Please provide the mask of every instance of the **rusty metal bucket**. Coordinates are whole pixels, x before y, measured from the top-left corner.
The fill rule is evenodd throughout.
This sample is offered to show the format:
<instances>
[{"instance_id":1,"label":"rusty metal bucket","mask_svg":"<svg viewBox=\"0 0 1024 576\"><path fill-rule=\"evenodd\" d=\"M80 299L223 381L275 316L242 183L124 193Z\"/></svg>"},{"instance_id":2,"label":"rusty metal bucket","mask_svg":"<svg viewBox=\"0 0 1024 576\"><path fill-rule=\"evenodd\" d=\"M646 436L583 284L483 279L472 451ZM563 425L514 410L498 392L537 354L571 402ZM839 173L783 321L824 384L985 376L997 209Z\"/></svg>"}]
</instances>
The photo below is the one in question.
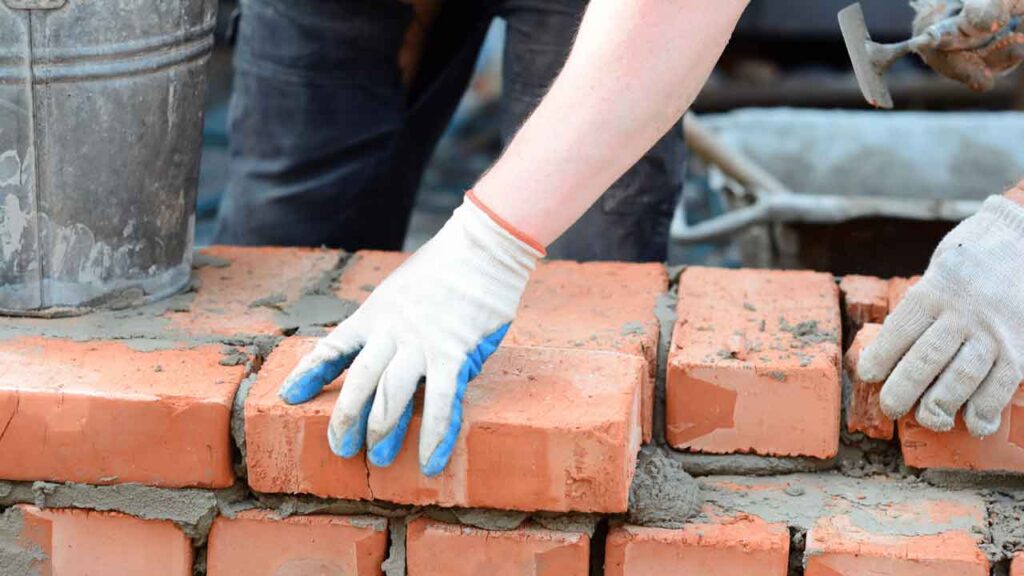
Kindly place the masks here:
<instances>
[{"instance_id":1,"label":"rusty metal bucket","mask_svg":"<svg viewBox=\"0 0 1024 576\"><path fill-rule=\"evenodd\" d=\"M161 298L180 290L189 281L208 56L212 50L217 0L0 0L0 312L18 314L52 314L112 305L124 306Z\"/></svg>"}]
</instances>

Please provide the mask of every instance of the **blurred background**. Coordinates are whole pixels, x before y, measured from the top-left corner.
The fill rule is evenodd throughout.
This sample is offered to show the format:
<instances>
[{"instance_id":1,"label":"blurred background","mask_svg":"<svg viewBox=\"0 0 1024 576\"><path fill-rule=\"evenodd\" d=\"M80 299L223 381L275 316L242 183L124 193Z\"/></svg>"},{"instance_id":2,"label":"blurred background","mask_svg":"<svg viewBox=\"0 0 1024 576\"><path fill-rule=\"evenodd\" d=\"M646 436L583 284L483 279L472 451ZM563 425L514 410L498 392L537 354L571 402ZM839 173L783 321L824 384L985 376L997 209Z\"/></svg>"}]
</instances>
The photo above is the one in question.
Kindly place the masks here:
<instances>
[{"instance_id":1,"label":"blurred background","mask_svg":"<svg viewBox=\"0 0 1024 576\"><path fill-rule=\"evenodd\" d=\"M752 0L720 62L692 109L700 125L731 151L738 152L773 179L765 188L777 187L798 200L766 205L761 195L772 190L754 190L691 152L683 198L676 216L669 264L704 263L720 266L764 266L812 268L842 274L910 275L921 271L939 238L982 197L1001 191L1024 175L1024 155L1009 145L1024 135L1024 125L1016 111L1024 107L1020 72L1001 79L994 90L980 95L925 68L916 57L901 59L887 77L898 112L870 111L857 87L835 16L850 0ZM421 187L405 249L414 250L441 226L464 193L501 151L496 99L500 93L504 22L496 20L479 58L477 73L429 167ZM197 245L208 244L227 175L227 113L231 87L231 50L224 38L236 3L226 0L221 5L216 49L212 61L198 204ZM902 0L862 0L869 30L876 41L898 41L909 36L913 12ZM877 207L869 199L901 199ZM835 197L854 201L835 205Z\"/></svg>"}]
</instances>

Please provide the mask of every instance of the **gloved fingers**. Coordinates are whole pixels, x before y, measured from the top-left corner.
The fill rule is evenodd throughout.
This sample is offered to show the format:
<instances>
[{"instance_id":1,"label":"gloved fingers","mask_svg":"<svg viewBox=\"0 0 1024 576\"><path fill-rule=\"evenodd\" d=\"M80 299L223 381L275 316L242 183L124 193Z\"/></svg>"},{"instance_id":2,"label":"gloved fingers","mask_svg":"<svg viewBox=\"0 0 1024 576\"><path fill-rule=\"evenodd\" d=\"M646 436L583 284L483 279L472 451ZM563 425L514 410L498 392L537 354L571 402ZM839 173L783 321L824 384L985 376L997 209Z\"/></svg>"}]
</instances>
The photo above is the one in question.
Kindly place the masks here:
<instances>
[{"instance_id":1,"label":"gloved fingers","mask_svg":"<svg viewBox=\"0 0 1024 576\"><path fill-rule=\"evenodd\" d=\"M305 402L313 398L328 384L335 380L355 359L364 342L360 327L360 320L352 316L335 328L332 333L318 341L314 349L303 357L285 380L279 391L279 395L287 404L296 404Z\"/></svg>"},{"instance_id":2,"label":"gloved fingers","mask_svg":"<svg viewBox=\"0 0 1024 576\"><path fill-rule=\"evenodd\" d=\"M915 286L908 293L903 301L885 321L882 329L874 341L865 348L860 357L857 368L860 377L869 382L880 382L886 379L898 362L917 340L933 324L934 319L921 305L914 293Z\"/></svg>"},{"instance_id":3,"label":"gloved fingers","mask_svg":"<svg viewBox=\"0 0 1024 576\"><path fill-rule=\"evenodd\" d=\"M457 363L450 360L438 360L428 363L422 423L420 431L419 456L421 471L425 476L434 476L440 473L447 464L451 452L454 447L454 440L461 427L461 401L468 381Z\"/></svg>"},{"instance_id":4,"label":"gloved fingers","mask_svg":"<svg viewBox=\"0 0 1024 576\"><path fill-rule=\"evenodd\" d=\"M919 424L934 431L947 431L953 428L956 414L990 372L996 359L996 349L994 341L985 334L968 339L950 363L924 395L916 411L916 419Z\"/></svg>"},{"instance_id":5,"label":"gloved fingers","mask_svg":"<svg viewBox=\"0 0 1024 576\"><path fill-rule=\"evenodd\" d=\"M506 323L482 339L475 348L468 353L460 366L446 359L440 359L428 364L424 409L420 437L420 464L423 475L434 476L440 473L447 464L458 436L462 421L462 401L468 383L480 373L485 362L494 352L507 332L510 324Z\"/></svg>"},{"instance_id":6,"label":"gloved fingers","mask_svg":"<svg viewBox=\"0 0 1024 576\"><path fill-rule=\"evenodd\" d=\"M373 395L382 374L395 353L395 343L390 337L382 336L371 338L352 363L347 374L331 416L328 428L328 438L331 449L336 454L346 458L355 456L362 449L365 439L367 422L372 403Z\"/></svg>"},{"instance_id":7,"label":"gloved fingers","mask_svg":"<svg viewBox=\"0 0 1024 576\"><path fill-rule=\"evenodd\" d=\"M996 364L974 394L968 401L964 413L964 420L969 432L976 437L982 437L991 435L999 429L1001 422L1001 415L1004 409L1008 405L1024 377L1019 369L1013 363L1000 359Z\"/></svg>"},{"instance_id":8,"label":"gloved fingers","mask_svg":"<svg viewBox=\"0 0 1024 576\"><path fill-rule=\"evenodd\" d=\"M379 467L385 467L391 464L401 448L404 441L413 410L413 397L425 370L425 358L421 350L414 346L401 347L384 372L377 388L367 427L367 439L368 455L371 463Z\"/></svg>"},{"instance_id":9,"label":"gloved fingers","mask_svg":"<svg viewBox=\"0 0 1024 576\"><path fill-rule=\"evenodd\" d=\"M913 345L889 376L880 393L880 402L882 410L888 417L895 419L907 413L919 399L924 391L946 367L963 343L964 335L959 323L945 316L931 325Z\"/></svg>"}]
</instances>

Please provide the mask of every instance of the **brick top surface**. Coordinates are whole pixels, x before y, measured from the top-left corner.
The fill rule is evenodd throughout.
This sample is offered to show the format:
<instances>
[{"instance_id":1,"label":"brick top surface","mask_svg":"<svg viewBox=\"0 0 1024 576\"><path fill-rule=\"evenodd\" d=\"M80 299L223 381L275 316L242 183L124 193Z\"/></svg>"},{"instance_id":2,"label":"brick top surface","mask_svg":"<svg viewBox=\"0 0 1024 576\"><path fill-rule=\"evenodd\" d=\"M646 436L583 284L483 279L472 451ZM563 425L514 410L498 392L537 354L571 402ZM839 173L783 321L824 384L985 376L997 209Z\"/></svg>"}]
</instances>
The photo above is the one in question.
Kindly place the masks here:
<instances>
[{"instance_id":1,"label":"brick top surface","mask_svg":"<svg viewBox=\"0 0 1024 576\"><path fill-rule=\"evenodd\" d=\"M840 332L837 287L829 274L799 271L771 271L733 270L692 267L682 273L679 285L678 318L673 339L671 363L708 366L745 364L770 367L775 370L812 369L835 365L839 354L838 341Z\"/></svg>"},{"instance_id":2,"label":"brick top surface","mask_svg":"<svg viewBox=\"0 0 1024 576\"><path fill-rule=\"evenodd\" d=\"M202 345L191 348L181 344L166 344L174 347L161 349L165 344L159 344L154 350L144 351L118 341L79 342L39 337L28 337L0 341L0 364L6 368L0 372L0 390L25 390L56 391L69 394L166 398L187 398L230 406L236 389L244 374L244 365L227 366L220 363L223 357L220 345Z\"/></svg>"}]
</instances>

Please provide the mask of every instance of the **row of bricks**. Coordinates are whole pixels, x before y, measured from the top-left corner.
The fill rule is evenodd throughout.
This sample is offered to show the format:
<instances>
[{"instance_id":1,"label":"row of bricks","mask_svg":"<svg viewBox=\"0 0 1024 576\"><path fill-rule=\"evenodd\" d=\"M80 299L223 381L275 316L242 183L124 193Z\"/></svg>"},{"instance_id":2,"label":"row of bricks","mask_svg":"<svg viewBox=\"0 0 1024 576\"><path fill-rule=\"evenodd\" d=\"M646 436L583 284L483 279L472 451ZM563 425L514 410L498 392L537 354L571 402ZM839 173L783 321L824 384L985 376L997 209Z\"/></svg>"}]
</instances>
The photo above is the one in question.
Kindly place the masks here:
<instances>
[{"instance_id":1,"label":"row of bricks","mask_svg":"<svg viewBox=\"0 0 1024 576\"><path fill-rule=\"evenodd\" d=\"M668 282L662 265L551 263L540 265L525 294L519 315L502 348L467 392L463 430L448 469L432 480L419 475L412 450L404 450L390 468L376 469L361 459L341 460L329 452L324 431L338 387L301 406L286 406L275 397L281 381L313 340L302 337L285 338L263 365L244 404L246 463L254 490L409 503L533 510L624 511L640 438L649 437L659 328L654 309ZM202 255L220 262L196 270L202 285L187 310L163 309L151 339L118 341L56 338L52 334L99 334L90 317L53 320L12 320L17 336L0 342L0 391L0 478L83 482L97 484L135 482L158 486L226 487L233 483L229 427L233 400L246 371L235 358L199 335L281 334L280 316L303 299L303 286L330 272L340 255L316 250L215 248ZM666 438L675 448L708 453L752 453L776 456L834 457L838 448L841 394L840 297L832 276L818 273L690 268L682 273L666 381ZM335 291L337 298L358 303L405 257L398 253L366 252L349 261ZM906 283L850 278L841 283L851 322L880 320ZM962 458L914 459L914 465L1024 470L1024 463L998 455L980 464ZM1004 445L1023 434L1024 427L1007 417ZM928 440L960 455L955 435ZM270 308L261 301L274 289L282 292ZM414 422L406 446L416 446ZM510 488L504 478L523 478Z\"/></svg>"},{"instance_id":2,"label":"row of bricks","mask_svg":"<svg viewBox=\"0 0 1024 576\"><path fill-rule=\"evenodd\" d=\"M68 509L42 509L20 504L3 515L0 545L9 568L40 575L108 573L113 565L121 576L189 576L195 559L191 541L170 521L144 520L118 513ZM312 574L380 575L388 552L388 523L384 518L316 515L278 518L265 511L245 511L232 518L218 517L213 523L206 552L206 573L210 576L244 574L254 576L293 576ZM606 536L604 570L605 576L668 576L677 574L786 576L789 567L791 542L788 526L746 514L693 524L678 530L615 525ZM530 525L507 531L492 531L418 518L407 523L405 567L409 576L467 576L487 573L499 576L584 576L590 573L591 537L584 533L552 530ZM856 528L847 515L822 518L807 532L803 563L806 576L848 576L871 574L898 576L987 576L991 566L972 535L959 530L916 536L877 534ZM1024 554L1012 563L1011 576L1024 575Z\"/></svg>"},{"instance_id":3,"label":"row of bricks","mask_svg":"<svg viewBox=\"0 0 1024 576\"><path fill-rule=\"evenodd\" d=\"M405 451L391 468L368 471L364 459L341 460L329 452L325 434L327 417L337 394L337 385L304 406L287 407L275 396L281 381L314 339L286 338L267 360L244 406L249 476L256 490L298 492L348 498L376 498L402 502L561 510L624 511L641 437L649 437L660 325L653 313L657 299L668 289L667 271L659 265L553 262L540 265L526 291L518 317L502 348L467 393L464 433L444 476L429 482ZM196 270L200 287L188 306L156 308L153 333L135 323L126 338L99 337L119 330L90 316L66 319L14 319L0 333L0 363L7 367L0 379L0 478L109 484L133 482L162 487L226 487L233 484L231 422L233 401L246 374L244 350L217 344L249 335L283 335L281 319L308 298L304 287L329 274L341 255L320 250L216 248L200 253L204 265ZM349 260L332 296L316 293L316 298L358 303L406 256L368 251ZM517 492L502 485L509 475L531 479ZM145 338L129 338L141 330Z\"/></svg>"},{"instance_id":4,"label":"row of bricks","mask_svg":"<svg viewBox=\"0 0 1024 576\"><path fill-rule=\"evenodd\" d=\"M865 277L846 277L842 284L851 323L859 329L845 357L845 362L851 381L846 413L846 429L880 440L892 440L898 426L901 451L907 465L918 468L938 468L995 471L1024 472L1024 383L1004 411L1000 428L993 434L984 438L976 438L970 435L959 415L953 430L946 432L935 432L918 425L912 413L894 422L882 413L878 399L882 384L862 381L857 372L857 364L863 350L876 338L889 311L893 310L916 279L895 279L888 281Z\"/></svg>"}]
</instances>

